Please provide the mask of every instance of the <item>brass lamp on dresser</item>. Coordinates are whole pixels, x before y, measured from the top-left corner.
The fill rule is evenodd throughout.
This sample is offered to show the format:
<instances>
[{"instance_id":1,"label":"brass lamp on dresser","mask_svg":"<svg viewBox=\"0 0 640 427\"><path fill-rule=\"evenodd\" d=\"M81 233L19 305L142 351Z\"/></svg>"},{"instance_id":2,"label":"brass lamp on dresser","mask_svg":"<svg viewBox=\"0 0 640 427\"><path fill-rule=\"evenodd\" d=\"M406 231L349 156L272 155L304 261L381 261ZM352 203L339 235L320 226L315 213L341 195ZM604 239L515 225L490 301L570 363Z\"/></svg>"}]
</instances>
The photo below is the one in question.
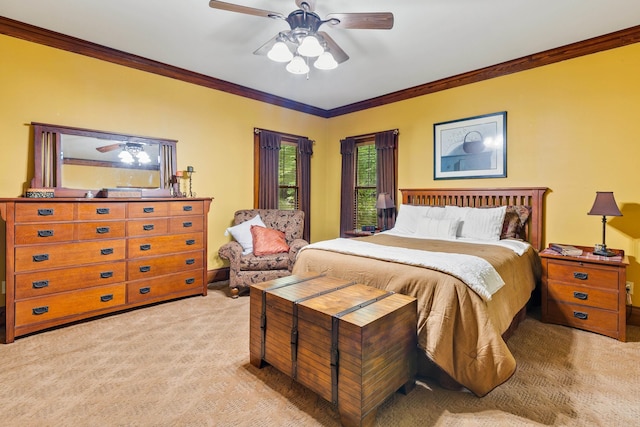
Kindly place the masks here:
<instances>
[{"instance_id":1,"label":"brass lamp on dresser","mask_svg":"<svg viewBox=\"0 0 640 427\"><path fill-rule=\"evenodd\" d=\"M605 335L622 341L626 341L626 310L625 301L626 269L629 262L623 251L615 250L615 256L607 257L593 254L593 248L579 246L575 247L582 250L582 254L577 256L563 255L551 249L551 246L540 252L542 263L542 321L569 326Z\"/></svg>"},{"instance_id":2,"label":"brass lamp on dresser","mask_svg":"<svg viewBox=\"0 0 640 427\"><path fill-rule=\"evenodd\" d=\"M43 199L15 198L0 200L0 211L6 227L6 343L13 342L16 337L79 320L152 303L193 295L207 295L207 214L212 199L207 198L179 199L173 198L125 199L85 199L59 198Z\"/></svg>"}]
</instances>

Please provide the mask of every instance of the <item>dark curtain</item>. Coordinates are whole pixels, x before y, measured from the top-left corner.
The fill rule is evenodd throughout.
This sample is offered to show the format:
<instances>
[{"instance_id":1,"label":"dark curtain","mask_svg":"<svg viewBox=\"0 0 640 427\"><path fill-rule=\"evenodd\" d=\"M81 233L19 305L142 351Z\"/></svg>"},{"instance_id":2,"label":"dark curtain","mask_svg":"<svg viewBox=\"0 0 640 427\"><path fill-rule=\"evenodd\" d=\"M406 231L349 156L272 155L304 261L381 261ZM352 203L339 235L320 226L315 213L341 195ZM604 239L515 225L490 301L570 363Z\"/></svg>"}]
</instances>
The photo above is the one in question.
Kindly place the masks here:
<instances>
[{"instance_id":1,"label":"dark curtain","mask_svg":"<svg viewBox=\"0 0 640 427\"><path fill-rule=\"evenodd\" d=\"M281 145L281 136L277 133L261 130L259 136L259 170L258 209L278 209L278 202L279 200L278 193L279 186L278 177L279 152Z\"/></svg>"},{"instance_id":2,"label":"dark curtain","mask_svg":"<svg viewBox=\"0 0 640 427\"><path fill-rule=\"evenodd\" d=\"M299 199L299 209L305 212L303 237L306 241L310 242L310 178L311 156L313 153L313 142L306 138L298 138L298 160L299 182L299 188L300 192Z\"/></svg>"},{"instance_id":3,"label":"dark curtain","mask_svg":"<svg viewBox=\"0 0 640 427\"><path fill-rule=\"evenodd\" d=\"M377 194L384 193L388 193L396 206L397 189L396 178L397 174L396 170L397 160L397 130L392 130L375 134L375 145L377 156ZM388 229L393 228L395 223L396 209L388 209L386 214L387 218ZM378 219L378 227L382 228L384 217L384 212Z\"/></svg>"},{"instance_id":4,"label":"dark curtain","mask_svg":"<svg viewBox=\"0 0 640 427\"><path fill-rule=\"evenodd\" d=\"M346 231L354 230L354 209L355 187L355 146L356 142L354 138L347 138L341 141L342 168L341 183L341 195L340 236L343 236Z\"/></svg>"}]
</instances>

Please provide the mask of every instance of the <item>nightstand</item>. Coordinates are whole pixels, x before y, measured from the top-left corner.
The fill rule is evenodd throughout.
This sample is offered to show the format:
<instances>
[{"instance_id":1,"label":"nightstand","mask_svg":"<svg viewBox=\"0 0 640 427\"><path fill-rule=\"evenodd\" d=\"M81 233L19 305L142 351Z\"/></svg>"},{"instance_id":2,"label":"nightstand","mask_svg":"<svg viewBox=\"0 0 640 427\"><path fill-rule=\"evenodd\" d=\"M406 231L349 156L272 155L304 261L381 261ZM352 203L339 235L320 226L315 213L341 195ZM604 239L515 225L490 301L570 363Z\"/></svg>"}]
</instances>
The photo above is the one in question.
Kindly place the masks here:
<instances>
[{"instance_id":1,"label":"nightstand","mask_svg":"<svg viewBox=\"0 0 640 427\"><path fill-rule=\"evenodd\" d=\"M356 229L348 231L344 233L346 238L347 237L364 237L371 236L376 234L381 231L378 228L374 231L363 231Z\"/></svg>"},{"instance_id":2,"label":"nightstand","mask_svg":"<svg viewBox=\"0 0 640 427\"><path fill-rule=\"evenodd\" d=\"M626 269L629 262L623 250L613 250L618 255L611 257L592 255L593 247L575 246L584 252L579 256L564 256L548 248L540 252L543 273L541 293L542 307L542 321L573 327L605 335L622 341L626 341L626 312L625 308L626 287Z\"/></svg>"}]
</instances>

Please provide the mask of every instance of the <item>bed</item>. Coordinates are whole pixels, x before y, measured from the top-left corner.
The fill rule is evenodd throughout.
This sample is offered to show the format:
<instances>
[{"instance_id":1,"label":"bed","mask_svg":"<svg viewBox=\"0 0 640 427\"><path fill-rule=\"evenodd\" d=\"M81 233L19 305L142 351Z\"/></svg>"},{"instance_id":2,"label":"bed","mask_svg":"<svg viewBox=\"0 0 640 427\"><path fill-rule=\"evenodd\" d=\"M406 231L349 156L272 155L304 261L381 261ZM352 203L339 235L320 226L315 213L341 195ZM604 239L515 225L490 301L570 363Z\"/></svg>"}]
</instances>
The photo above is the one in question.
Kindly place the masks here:
<instances>
[{"instance_id":1,"label":"bed","mask_svg":"<svg viewBox=\"0 0 640 427\"><path fill-rule=\"evenodd\" d=\"M481 397L510 378L515 371L516 362L505 342L525 315L527 302L540 279L540 261L537 254L542 245L543 198L547 189L540 187L522 188L462 189L401 189L402 201L395 226L391 230L366 237L316 242L300 252L293 268L293 275L313 271L412 296L418 299L418 376L434 378L446 388L464 388ZM501 213L499 236L485 241L485 231L490 228L492 237Z\"/></svg>"}]
</instances>

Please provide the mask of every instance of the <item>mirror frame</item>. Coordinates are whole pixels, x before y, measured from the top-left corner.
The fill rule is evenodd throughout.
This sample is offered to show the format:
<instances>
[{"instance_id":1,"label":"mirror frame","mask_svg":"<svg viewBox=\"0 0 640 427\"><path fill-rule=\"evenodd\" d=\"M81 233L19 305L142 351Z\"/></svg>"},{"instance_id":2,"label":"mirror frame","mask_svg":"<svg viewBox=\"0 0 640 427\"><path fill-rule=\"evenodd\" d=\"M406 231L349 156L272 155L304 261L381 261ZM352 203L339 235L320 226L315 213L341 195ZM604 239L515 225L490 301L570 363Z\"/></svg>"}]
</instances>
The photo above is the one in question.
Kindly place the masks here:
<instances>
[{"instance_id":1,"label":"mirror frame","mask_svg":"<svg viewBox=\"0 0 640 427\"><path fill-rule=\"evenodd\" d=\"M63 161L62 156L61 135L70 135L85 136L122 142L142 142L159 146L160 160L160 171L159 188L153 189L141 189L142 197L171 197L171 191L177 166L176 140L148 137L80 128L55 125L32 122L34 151L34 177L31 181L31 188L55 188L55 197L84 197L89 190L99 196L101 188L85 188L79 189L62 187L62 167Z\"/></svg>"}]
</instances>

